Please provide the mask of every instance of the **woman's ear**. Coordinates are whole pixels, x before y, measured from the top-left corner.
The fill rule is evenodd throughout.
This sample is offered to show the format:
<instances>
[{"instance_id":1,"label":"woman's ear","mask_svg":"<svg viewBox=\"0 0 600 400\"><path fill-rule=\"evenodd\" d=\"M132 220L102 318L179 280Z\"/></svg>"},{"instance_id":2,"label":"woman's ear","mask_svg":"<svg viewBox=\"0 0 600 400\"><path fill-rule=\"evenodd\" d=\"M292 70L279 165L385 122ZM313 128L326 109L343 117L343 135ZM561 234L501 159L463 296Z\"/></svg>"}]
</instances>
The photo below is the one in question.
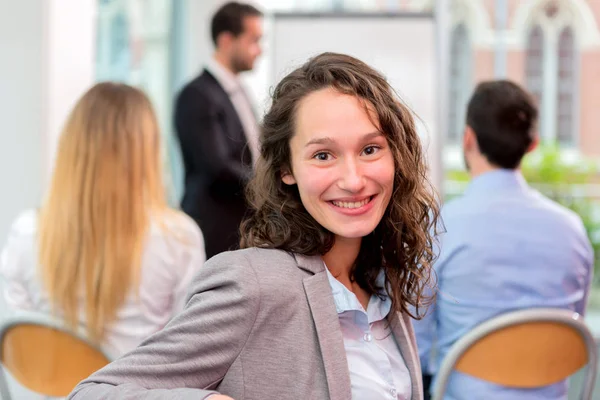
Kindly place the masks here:
<instances>
[{"instance_id":1,"label":"woman's ear","mask_svg":"<svg viewBox=\"0 0 600 400\"><path fill-rule=\"evenodd\" d=\"M296 181L294 177L290 171L286 170L282 170L281 174L281 178L284 183L288 185L291 185L296 184Z\"/></svg>"}]
</instances>

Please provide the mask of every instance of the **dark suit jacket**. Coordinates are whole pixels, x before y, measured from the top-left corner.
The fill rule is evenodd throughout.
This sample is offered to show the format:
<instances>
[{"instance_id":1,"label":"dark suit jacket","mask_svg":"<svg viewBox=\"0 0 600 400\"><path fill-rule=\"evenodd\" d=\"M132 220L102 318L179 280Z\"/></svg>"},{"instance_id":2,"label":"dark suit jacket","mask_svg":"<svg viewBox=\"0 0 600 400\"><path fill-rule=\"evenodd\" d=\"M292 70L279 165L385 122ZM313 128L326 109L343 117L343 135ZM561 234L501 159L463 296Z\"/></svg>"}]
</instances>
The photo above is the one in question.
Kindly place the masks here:
<instances>
[{"instance_id":1,"label":"dark suit jacket","mask_svg":"<svg viewBox=\"0 0 600 400\"><path fill-rule=\"evenodd\" d=\"M239 240L239 225L245 213L244 187L251 173L252 159L241 121L228 95L212 74L205 69L202 74L186 85L177 97L175 111L175 125L182 152L182 156L185 169L185 190L181 205L183 210L198 223L204 235L207 258L227 250L237 248Z\"/></svg>"}]
</instances>

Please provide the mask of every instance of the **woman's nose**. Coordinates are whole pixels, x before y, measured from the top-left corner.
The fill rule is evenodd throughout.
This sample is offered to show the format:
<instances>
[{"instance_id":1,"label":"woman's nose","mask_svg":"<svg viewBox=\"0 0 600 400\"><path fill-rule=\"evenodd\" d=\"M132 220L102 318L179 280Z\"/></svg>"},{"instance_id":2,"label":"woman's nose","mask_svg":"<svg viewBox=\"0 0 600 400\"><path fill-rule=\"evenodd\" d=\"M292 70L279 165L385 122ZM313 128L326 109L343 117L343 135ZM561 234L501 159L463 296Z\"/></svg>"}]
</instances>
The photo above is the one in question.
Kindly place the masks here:
<instances>
[{"instance_id":1,"label":"woman's nose","mask_svg":"<svg viewBox=\"0 0 600 400\"><path fill-rule=\"evenodd\" d=\"M340 172L339 182L338 184L340 188L348 192L357 193L363 190L365 186L365 179L360 164L355 160L349 160L344 164L344 168Z\"/></svg>"}]
</instances>

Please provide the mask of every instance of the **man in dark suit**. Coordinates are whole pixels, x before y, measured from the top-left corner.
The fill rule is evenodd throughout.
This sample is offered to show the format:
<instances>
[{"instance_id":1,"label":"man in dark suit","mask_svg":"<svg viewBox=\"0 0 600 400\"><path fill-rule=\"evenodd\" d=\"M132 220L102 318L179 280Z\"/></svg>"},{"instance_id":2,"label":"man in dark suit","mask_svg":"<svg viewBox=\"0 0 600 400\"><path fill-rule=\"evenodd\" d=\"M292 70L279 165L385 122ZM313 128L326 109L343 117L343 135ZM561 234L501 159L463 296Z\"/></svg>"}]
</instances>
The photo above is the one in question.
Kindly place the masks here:
<instances>
[{"instance_id":1,"label":"man in dark suit","mask_svg":"<svg viewBox=\"0 0 600 400\"><path fill-rule=\"evenodd\" d=\"M239 240L239 225L245 213L244 187L251 174L253 162L258 155L258 126L252 107L238 77L239 72L252 70L255 60L261 53L260 41L262 34L262 13L251 5L231 2L222 6L214 15L211 22L212 39L215 45L215 53L202 73L183 88L176 101L175 112L175 125L181 149L185 170L185 191L181 205L183 210L198 223L204 235L207 257L238 247Z\"/></svg>"}]
</instances>

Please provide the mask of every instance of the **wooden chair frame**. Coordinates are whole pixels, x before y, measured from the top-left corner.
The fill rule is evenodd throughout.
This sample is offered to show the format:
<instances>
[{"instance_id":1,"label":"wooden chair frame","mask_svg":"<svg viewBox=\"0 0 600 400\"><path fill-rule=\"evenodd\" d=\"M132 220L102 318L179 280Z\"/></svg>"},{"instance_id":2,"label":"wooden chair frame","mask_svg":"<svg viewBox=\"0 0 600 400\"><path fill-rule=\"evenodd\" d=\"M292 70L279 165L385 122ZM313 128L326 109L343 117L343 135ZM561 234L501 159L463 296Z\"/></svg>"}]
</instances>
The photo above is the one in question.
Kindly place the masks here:
<instances>
[{"instance_id":1,"label":"wooden chair frame","mask_svg":"<svg viewBox=\"0 0 600 400\"><path fill-rule=\"evenodd\" d=\"M15 378L23 386L40 394L52 397L63 397L69 394L56 387L51 389L49 387L46 393L44 389L30 387L23 381L27 381L26 373L21 370L17 371L12 371L5 363L6 358L5 349L5 343L10 334L11 330L29 326L42 329L47 335L51 335L65 341L71 341L81 349L84 349L95 356L98 361L103 356L107 363L114 359L114 357L89 342L83 329L75 332L66 328L63 322L45 314L30 312L17 312L12 316L0 322L0 361L2 364L0 367L0 398L3 400L12 400L4 371L5 367ZM95 371L85 371L85 367L81 365L82 373L90 374Z\"/></svg>"},{"instance_id":2,"label":"wooden chair frame","mask_svg":"<svg viewBox=\"0 0 600 400\"><path fill-rule=\"evenodd\" d=\"M582 400L590 400L594 389L598 359L596 343L582 316L570 310L545 308L532 308L502 314L482 323L474 328L454 344L444 359L437 374L433 400L442 400L451 374L454 369L478 378L511 387L539 387L559 382L576 372L587 364L581 396ZM548 367L546 371L539 371L531 364L514 366L522 369L517 373L510 373L509 368L513 359L508 348L514 345L523 347L525 341L537 356L548 359L549 365L554 365L555 372ZM571 347L558 346L552 351L546 351L554 337L563 338ZM540 335L539 345L534 339L541 334L547 334L543 341ZM563 350L571 353L564 353L565 362L558 358ZM536 376L531 378L525 376L527 371ZM524 337L523 341L514 339ZM487 363L492 368L485 368ZM543 363L539 369L544 369Z\"/></svg>"}]
</instances>

